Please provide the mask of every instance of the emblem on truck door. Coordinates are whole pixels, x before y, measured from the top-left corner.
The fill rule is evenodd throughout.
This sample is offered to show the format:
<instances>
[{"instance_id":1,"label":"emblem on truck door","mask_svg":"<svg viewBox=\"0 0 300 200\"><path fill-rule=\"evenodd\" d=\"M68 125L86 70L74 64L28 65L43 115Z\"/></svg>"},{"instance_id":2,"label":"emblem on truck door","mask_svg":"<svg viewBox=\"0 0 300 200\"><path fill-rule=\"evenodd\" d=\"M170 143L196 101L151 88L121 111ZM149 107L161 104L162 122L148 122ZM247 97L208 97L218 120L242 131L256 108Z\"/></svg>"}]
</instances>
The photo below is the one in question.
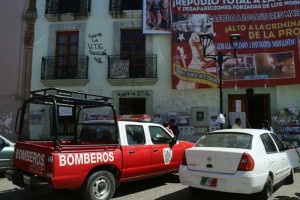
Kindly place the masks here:
<instances>
[{"instance_id":1,"label":"emblem on truck door","mask_svg":"<svg viewBox=\"0 0 300 200\"><path fill-rule=\"evenodd\" d=\"M165 164L169 164L172 158L172 150L169 148L164 148L163 151L164 162Z\"/></svg>"}]
</instances>

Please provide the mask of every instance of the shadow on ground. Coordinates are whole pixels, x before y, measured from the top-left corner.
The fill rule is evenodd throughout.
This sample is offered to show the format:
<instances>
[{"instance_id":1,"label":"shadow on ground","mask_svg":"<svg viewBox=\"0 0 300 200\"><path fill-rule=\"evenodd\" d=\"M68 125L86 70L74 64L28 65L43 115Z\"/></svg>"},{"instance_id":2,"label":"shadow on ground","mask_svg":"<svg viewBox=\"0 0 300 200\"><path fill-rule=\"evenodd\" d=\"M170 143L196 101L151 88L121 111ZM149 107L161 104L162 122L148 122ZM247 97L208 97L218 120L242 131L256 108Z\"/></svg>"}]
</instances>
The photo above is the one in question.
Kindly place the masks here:
<instances>
[{"instance_id":1,"label":"shadow on ground","mask_svg":"<svg viewBox=\"0 0 300 200\"><path fill-rule=\"evenodd\" d=\"M132 194L147 190L162 186L167 184L168 183L176 183L180 184L179 178L177 174L171 174L163 176L162 176L150 179L138 181L133 182L123 183L117 188L113 197L113 198L117 198L123 196Z\"/></svg>"},{"instance_id":2,"label":"shadow on ground","mask_svg":"<svg viewBox=\"0 0 300 200\"><path fill-rule=\"evenodd\" d=\"M55 191L48 193L42 193L25 190L16 186L12 189L6 190L0 192L0 200L12 200L10 199L19 200L78 200L83 200L82 194L78 191L70 190L61 190ZM172 175L163 176L145 180L126 183L121 184L116 190L112 200L116 198L125 199L129 196L134 196L134 194L153 189L169 184L180 184L179 178L177 174L170 174ZM241 195L224 193L207 191L202 194L196 197L192 195L187 187L180 190L176 190L176 191L156 198L148 197L142 199L169 200L231 200L259 200L250 195ZM278 196L274 195L270 200L300 200L300 193L295 193L296 197L282 196ZM276 192L283 184L274 187L274 192ZM0 173L0 179L5 178L4 174ZM157 194L152 196L158 196Z\"/></svg>"}]
</instances>

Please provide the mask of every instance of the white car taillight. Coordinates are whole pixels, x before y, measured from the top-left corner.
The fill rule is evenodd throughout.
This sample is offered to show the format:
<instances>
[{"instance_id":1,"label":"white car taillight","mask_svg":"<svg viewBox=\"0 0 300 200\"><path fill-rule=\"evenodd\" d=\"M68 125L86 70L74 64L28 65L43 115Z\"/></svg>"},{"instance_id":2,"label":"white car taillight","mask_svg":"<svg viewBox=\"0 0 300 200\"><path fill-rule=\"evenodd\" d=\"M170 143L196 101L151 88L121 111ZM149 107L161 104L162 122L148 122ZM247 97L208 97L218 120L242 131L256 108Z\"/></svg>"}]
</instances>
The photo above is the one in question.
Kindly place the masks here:
<instances>
[{"instance_id":1,"label":"white car taillight","mask_svg":"<svg viewBox=\"0 0 300 200\"><path fill-rule=\"evenodd\" d=\"M181 165L185 165L186 167L187 163L185 151L184 150L182 157Z\"/></svg>"},{"instance_id":2,"label":"white car taillight","mask_svg":"<svg viewBox=\"0 0 300 200\"><path fill-rule=\"evenodd\" d=\"M243 153L243 154L240 161L239 165L237 169L239 171L252 171L254 168L255 163L254 162L253 158L248 154L247 153Z\"/></svg>"}]
</instances>

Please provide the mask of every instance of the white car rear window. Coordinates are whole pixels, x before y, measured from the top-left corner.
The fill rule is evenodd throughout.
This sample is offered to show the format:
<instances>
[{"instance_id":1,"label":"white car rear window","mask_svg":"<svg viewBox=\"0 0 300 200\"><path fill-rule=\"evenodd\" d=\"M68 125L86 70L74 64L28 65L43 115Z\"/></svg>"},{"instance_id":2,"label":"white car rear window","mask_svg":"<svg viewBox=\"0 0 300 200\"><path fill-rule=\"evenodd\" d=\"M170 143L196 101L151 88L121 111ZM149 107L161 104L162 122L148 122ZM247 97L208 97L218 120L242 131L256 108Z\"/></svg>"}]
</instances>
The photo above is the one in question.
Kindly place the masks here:
<instances>
[{"instance_id":1,"label":"white car rear window","mask_svg":"<svg viewBox=\"0 0 300 200\"><path fill-rule=\"evenodd\" d=\"M195 147L211 147L234 148L251 149L252 143L252 135L248 134L236 133L231 133L225 132L227 133L213 133L207 134L200 138L198 142L196 143Z\"/></svg>"}]
</instances>

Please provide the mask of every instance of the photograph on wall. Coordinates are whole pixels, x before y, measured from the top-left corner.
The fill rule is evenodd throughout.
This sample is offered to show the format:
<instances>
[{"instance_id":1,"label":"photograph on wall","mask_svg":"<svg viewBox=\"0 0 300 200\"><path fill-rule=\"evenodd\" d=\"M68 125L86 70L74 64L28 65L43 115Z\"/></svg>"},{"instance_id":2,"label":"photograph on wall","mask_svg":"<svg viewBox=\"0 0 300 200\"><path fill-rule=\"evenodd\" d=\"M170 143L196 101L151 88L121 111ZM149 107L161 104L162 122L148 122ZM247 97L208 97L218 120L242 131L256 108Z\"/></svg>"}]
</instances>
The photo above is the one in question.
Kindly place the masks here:
<instances>
[{"instance_id":1,"label":"photograph on wall","mask_svg":"<svg viewBox=\"0 0 300 200\"><path fill-rule=\"evenodd\" d=\"M217 115L214 115L210 116L210 126L218 126L219 124L218 120L218 116Z\"/></svg>"},{"instance_id":2,"label":"photograph on wall","mask_svg":"<svg viewBox=\"0 0 300 200\"><path fill-rule=\"evenodd\" d=\"M206 107L193 107L191 108L192 124L194 126L207 126L209 125L208 118L208 108Z\"/></svg>"},{"instance_id":3,"label":"photograph on wall","mask_svg":"<svg viewBox=\"0 0 300 200\"><path fill-rule=\"evenodd\" d=\"M191 121L191 117L190 113L184 112L179 112L179 119L180 119L177 124L179 126L190 126L191 124L190 125Z\"/></svg>"},{"instance_id":4,"label":"photograph on wall","mask_svg":"<svg viewBox=\"0 0 300 200\"><path fill-rule=\"evenodd\" d=\"M170 34L171 28L171 0L143 0L143 33L146 34Z\"/></svg>"},{"instance_id":5,"label":"photograph on wall","mask_svg":"<svg viewBox=\"0 0 300 200\"><path fill-rule=\"evenodd\" d=\"M250 54L243 55L239 55L239 57L235 63L229 62L224 62L223 76L223 80L249 80L266 79L291 78L295 78L296 74L294 63L294 52L290 51L285 52L271 53L263 53L248 55Z\"/></svg>"},{"instance_id":6,"label":"photograph on wall","mask_svg":"<svg viewBox=\"0 0 300 200\"><path fill-rule=\"evenodd\" d=\"M283 1L276 3L272 1L245 1L242 3L238 1L218 1L213 5L208 5L203 1L192 1L188 2L181 0L172 1L171 10L172 15L171 52L172 89L190 89L213 88L219 87L220 74L218 73L222 67L223 88L228 88L237 86L241 87L245 87L250 84L254 87L283 85L300 84L300 71L296 66L300 64L299 20L299 16L294 14L300 7L299 0ZM241 38L239 44L236 57L232 56L234 52L231 44L230 37L233 34L240 34ZM203 52L204 49L199 38L203 34L210 34L213 36L211 44L206 49L205 55Z\"/></svg>"},{"instance_id":7,"label":"photograph on wall","mask_svg":"<svg viewBox=\"0 0 300 200\"><path fill-rule=\"evenodd\" d=\"M197 112L196 113L196 120L200 122L204 121L204 112L200 111L199 111Z\"/></svg>"},{"instance_id":8,"label":"photograph on wall","mask_svg":"<svg viewBox=\"0 0 300 200\"><path fill-rule=\"evenodd\" d=\"M155 123L164 124L162 123L170 121L170 119L174 119L176 125L179 126L187 126L187 127L191 125L191 117L190 113L184 112L171 112L169 113L155 113L154 115L153 122Z\"/></svg>"}]
</instances>

